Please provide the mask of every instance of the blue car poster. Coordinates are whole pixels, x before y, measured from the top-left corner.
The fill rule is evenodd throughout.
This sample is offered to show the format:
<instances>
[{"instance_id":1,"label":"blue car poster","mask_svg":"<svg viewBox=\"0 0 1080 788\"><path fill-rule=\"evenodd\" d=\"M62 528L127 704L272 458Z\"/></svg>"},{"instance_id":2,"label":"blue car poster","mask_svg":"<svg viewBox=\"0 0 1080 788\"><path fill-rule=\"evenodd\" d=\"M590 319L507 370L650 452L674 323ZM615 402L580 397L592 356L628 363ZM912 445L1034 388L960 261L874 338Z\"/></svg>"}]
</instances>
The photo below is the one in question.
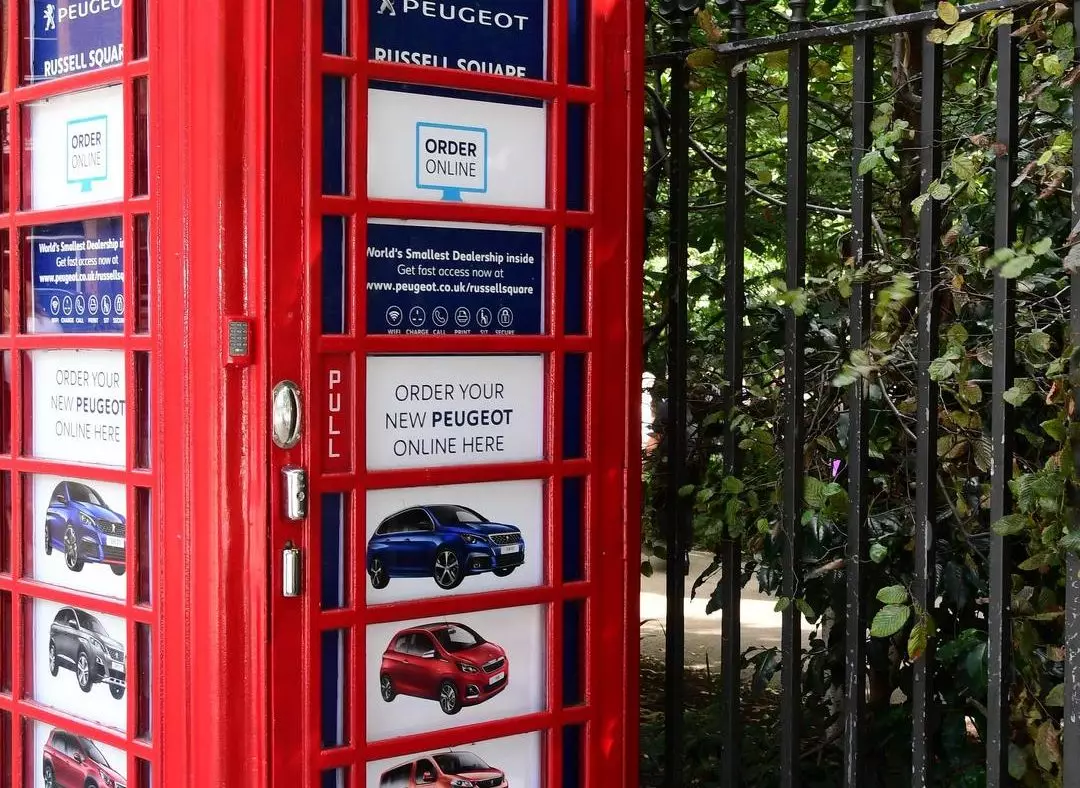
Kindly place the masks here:
<instances>
[{"instance_id":1,"label":"blue car poster","mask_svg":"<svg viewBox=\"0 0 1080 788\"><path fill-rule=\"evenodd\" d=\"M33 479L33 557L28 570L36 581L76 591L123 600L127 597L126 563L127 557L127 494L124 485L79 478L37 474Z\"/></svg>"},{"instance_id":2,"label":"blue car poster","mask_svg":"<svg viewBox=\"0 0 1080 788\"><path fill-rule=\"evenodd\" d=\"M367 536L364 559L367 578L366 589L368 604L374 604L535 587L543 583L544 552L543 515L544 484L539 480L516 481L368 491L367 498Z\"/></svg>"}]
</instances>

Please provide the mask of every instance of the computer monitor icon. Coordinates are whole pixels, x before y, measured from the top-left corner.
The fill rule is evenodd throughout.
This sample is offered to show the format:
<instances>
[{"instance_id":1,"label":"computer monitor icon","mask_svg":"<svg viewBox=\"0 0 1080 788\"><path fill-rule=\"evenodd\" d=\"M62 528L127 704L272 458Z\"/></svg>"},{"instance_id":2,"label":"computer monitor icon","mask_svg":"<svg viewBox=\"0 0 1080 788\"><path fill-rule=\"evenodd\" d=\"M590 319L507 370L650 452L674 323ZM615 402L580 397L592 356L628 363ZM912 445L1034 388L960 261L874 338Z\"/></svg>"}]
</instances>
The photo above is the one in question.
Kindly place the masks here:
<instances>
[{"instance_id":1,"label":"computer monitor icon","mask_svg":"<svg viewBox=\"0 0 1080 788\"><path fill-rule=\"evenodd\" d=\"M426 122L417 122L416 127L416 188L423 190L438 190L442 192L441 200L461 202L463 193L485 193L488 189L488 133L487 128Z\"/></svg>"}]
</instances>

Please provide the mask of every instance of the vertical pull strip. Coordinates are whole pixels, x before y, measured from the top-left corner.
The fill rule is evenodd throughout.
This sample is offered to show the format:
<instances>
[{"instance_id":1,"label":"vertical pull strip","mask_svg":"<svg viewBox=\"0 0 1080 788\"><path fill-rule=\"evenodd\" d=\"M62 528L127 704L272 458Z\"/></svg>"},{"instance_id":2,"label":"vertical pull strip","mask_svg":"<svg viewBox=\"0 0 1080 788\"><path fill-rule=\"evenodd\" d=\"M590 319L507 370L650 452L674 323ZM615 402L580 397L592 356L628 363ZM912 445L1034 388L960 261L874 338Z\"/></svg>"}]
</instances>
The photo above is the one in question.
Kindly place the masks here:
<instances>
[{"instance_id":1,"label":"vertical pull strip","mask_svg":"<svg viewBox=\"0 0 1080 788\"><path fill-rule=\"evenodd\" d=\"M1010 783L1008 764L1011 669L1011 582L1010 539L992 534L990 553L990 595L988 625L988 669L987 788L1000 788ZM1013 384L1015 361L1015 280L995 273L993 299L993 352L991 420L992 438L991 499L991 523L1011 513L1012 501L1009 485L1013 463L1015 423L1015 410L1005 401L1004 394ZM1013 182L1016 172L1019 58L1014 32L1018 25L1015 21L997 27L997 156L995 164L995 249L1012 246L1015 236L1015 213L1013 209Z\"/></svg>"},{"instance_id":2,"label":"vertical pull strip","mask_svg":"<svg viewBox=\"0 0 1080 788\"><path fill-rule=\"evenodd\" d=\"M668 274L669 279L668 322L668 469L667 510L668 514L666 591L667 595L665 733L665 784L674 786L683 784L684 702L684 623L685 563L688 552L689 498L679 494L687 479L687 421L688 287L689 135L690 114L688 76L689 70L685 60L687 23L680 18L674 42L675 56L672 64L671 83L671 126L669 146L670 161Z\"/></svg>"},{"instance_id":3,"label":"vertical pull strip","mask_svg":"<svg viewBox=\"0 0 1080 788\"><path fill-rule=\"evenodd\" d=\"M805 356L804 319L789 308L785 316L785 415L782 535L782 596L791 601L782 614L782 680L781 785L785 788L795 788L800 784L801 700L801 610L793 601L801 591L799 554L804 481L804 428ZM807 210L808 49L805 43L795 43L788 52L788 119L786 249L786 284L789 291L804 287ZM806 25L808 3L804 0L791 0L791 31L802 30Z\"/></svg>"},{"instance_id":4,"label":"vertical pull strip","mask_svg":"<svg viewBox=\"0 0 1080 788\"><path fill-rule=\"evenodd\" d=\"M745 311L744 273L746 202L745 184L747 89L745 69L740 69L727 76L726 207L725 268L724 388L722 406L725 422L723 437L723 458L726 475L738 477L741 469L738 433L729 426L742 399L743 361L743 326ZM741 544L737 539L725 538L721 546L721 583L722 615L721 648L722 680L722 720L721 787L738 788L742 785L740 764L742 731L741 722ZM735 0L731 5L729 41L746 38L746 8L740 0Z\"/></svg>"},{"instance_id":5,"label":"vertical pull strip","mask_svg":"<svg viewBox=\"0 0 1080 788\"><path fill-rule=\"evenodd\" d=\"M846 602L845 688L844 731L844 785L848 788L864 788L867 777L862 754L865 736L867 648L866 579L863 568L868 559L867 506L867 477L869 414L868 410L868 382L858 378L850 387L850 416L848 432L849 455L848 468L849 509L846 566L847 591ZM859 165L872 144L871 123L873 113L874 37L868 34L859 34L854 37L853 70L852 249L855 279L849 306L850 345L853 350L867 348L870 332L870 290L862 274L872 252L871 232L873 185L871 173L859 175ZM873 13L870 0L858 0L855 12L857 21L868 21Z\"/></svg>"},{"instance_id":6,"label":"vertical pull strip","mask_svg":"<svg viewBox=\"0 0 1080 788\"><path fill-rule=\"evenodd\" d=\"M917 423L915 529L915 573L912 592L918 615L932 615L935 596L934 513L937 465L936 461L938 385L930 376L930 364L936 356L940 315L938 287L940 258L939 246L941 215L939 200L928 199L923 202L919 226ZM926 38L936 24L930 20L920 31L923 61L921 88L920 154L921 192L925 195L941 174L942 48ZM926 788L930 785L931 745L932 665L934 658L934 639L930 638L924 655L914 663L913 687L912 788ZM924 10L931 11L937 6L933 0L924 0Z\"/></svg>"}]
</instances>

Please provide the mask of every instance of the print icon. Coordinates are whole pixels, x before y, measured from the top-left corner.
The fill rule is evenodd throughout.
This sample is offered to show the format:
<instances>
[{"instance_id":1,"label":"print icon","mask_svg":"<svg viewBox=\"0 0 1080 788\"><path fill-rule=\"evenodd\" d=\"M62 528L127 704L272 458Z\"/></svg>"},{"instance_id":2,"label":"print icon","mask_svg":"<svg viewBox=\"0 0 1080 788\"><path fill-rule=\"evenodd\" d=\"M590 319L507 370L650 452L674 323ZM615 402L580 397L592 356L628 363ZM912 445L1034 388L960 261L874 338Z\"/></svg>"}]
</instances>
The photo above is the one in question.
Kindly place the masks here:
<instances>
[{"instance_id":1,"label":"print icon","mask_svg":"<svg viewBox=\"0 0 1080 788\"><path fill-rule=\"evenodd\" d=\"M492 322L492 314L490 309L486 307L482 307L477 313L477 321L481 328L487 328L491 326Z\"/></svg>"},{"instance_id":2,"label":"print icon","mask_svg":"<svg viewBox=\"0 0 1080 788\"><path fill-rule=\"evenodd\" d=\"M426 312L421 306L415 306L410 309L409 319L412 326L418 328L422 326L426 319Z\"/></svg>"},{"instance_id":3,"label":"print icon","mask_svg":"<svg viewBox=\"0 0 1080 788\"><path fill-rule=\"evenodd\" d=\"M88 309L90 314L95 316L98 312L98 297L95 295L90 295L88 301Z\"/></svg>"},{"instance_id":4,"label":"print icon","mask_svg":"<svg viewBox=\"0 0 1080 788\"><path fill-rule=\"evenodd\" d=\"M433 320L437 326L442 327L446 326L449 321L449 314L447 309L442 306L438 306L433 310L432 315Z\"/></svg>"},{"instance_id":5,"label":"print icon","mask_svg":"<svg viewBox=\"0 0 1080 788\"><path fill-rule=\"evenodd\" d=\"M455 312L455 321L458 326L463 328L468 325L471 319L471 314L468 308L464 307L458 307Z\"/></svg>"},{"instance_id":6,"label":"print icon","mask_svg":"<svg viewBox=\"0 0 1080 788\"><path fill-rule=\"evenodd\" d=\"M400 325L403 318L403 314L401 308L397 306L390 306L386 312L386 319L388 326L395 327Z\"/></svg>"}]
</instances>

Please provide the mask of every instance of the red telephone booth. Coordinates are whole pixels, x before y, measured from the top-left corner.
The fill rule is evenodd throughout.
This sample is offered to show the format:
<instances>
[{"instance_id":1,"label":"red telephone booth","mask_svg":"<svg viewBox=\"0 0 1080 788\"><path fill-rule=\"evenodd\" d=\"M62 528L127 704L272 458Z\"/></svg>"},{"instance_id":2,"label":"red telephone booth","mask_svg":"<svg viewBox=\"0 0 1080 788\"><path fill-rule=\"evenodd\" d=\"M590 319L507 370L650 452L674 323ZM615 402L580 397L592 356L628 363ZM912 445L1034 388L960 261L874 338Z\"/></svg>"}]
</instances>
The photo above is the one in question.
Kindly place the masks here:
<instances>
[{"instance_id":1,"label":"red telephone booth","mask_svg":"<svg viewBox=\"0 0 1080 788\"><path fill-rule=\"evenodd\" d=\"M621 0L8 0L4 8L0 223L3 383L0 466L0 788L461 786L563 788L636 783L637 505L640 254L638 67L643 6Z\"/></svg>"}]
</instances>

